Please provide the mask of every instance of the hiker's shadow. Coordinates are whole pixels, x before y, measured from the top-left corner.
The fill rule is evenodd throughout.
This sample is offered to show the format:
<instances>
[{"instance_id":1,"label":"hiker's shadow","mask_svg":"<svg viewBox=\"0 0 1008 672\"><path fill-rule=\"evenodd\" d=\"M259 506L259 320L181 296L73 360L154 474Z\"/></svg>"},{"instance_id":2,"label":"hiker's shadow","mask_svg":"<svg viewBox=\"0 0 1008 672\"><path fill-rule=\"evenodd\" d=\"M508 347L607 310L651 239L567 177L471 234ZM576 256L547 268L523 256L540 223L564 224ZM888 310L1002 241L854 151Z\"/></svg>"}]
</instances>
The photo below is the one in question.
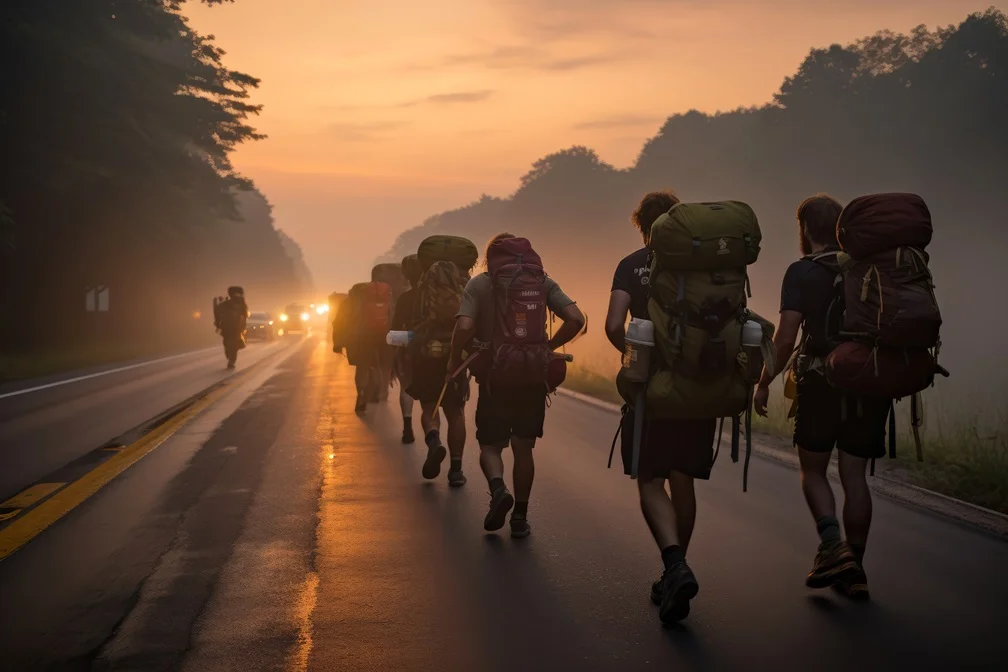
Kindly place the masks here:
<instances>
[{"instance_id":1,"label":"hiker's shadow","mask_svg":"<svg viewBox=\"0 0 1008 672\"><path fill-rule=\"evenodd\" d=\"M665 639L672 645L677 653L682 655L689 662L692 669L709 669L709 657L706 650L696 638L689 626L684 623L675 623L662 626Z\"/></svg>"}]
</instances>

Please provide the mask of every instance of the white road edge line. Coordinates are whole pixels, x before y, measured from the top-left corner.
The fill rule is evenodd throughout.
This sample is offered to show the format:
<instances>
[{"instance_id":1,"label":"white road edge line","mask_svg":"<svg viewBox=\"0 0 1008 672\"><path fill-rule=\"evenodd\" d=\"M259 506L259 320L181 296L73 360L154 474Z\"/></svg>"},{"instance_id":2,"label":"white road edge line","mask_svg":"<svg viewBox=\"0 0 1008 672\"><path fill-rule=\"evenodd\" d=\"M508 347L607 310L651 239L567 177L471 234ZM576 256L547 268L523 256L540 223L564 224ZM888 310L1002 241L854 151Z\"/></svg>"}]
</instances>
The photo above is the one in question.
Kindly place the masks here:
<instances>
[{"instance_id":1,"label":"white road edge line","mask_svg":"<svg viewBox=\"0 0 1008 672\"><path fill-rule=\"evenodd\" d=\"M199 353L217 349L216 347L210 347L202 349L191 351L125 366L59 381L20 390L16 390L8 393L0 394L0 399L12 397L81 381L95 378L111 374L134 369L193 355Z\"/></svg>"}]
</instances>

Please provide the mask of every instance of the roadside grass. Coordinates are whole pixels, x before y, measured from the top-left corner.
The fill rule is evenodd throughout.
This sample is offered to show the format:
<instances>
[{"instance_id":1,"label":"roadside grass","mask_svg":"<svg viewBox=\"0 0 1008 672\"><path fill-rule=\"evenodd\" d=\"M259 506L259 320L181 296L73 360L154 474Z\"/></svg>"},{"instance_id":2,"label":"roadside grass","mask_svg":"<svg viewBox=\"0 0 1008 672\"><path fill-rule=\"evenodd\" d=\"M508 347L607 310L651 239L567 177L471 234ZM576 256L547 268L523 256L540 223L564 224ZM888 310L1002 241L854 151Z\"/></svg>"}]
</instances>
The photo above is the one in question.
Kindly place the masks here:
<instances>
[{"instance_id":1,"label":"roadside grass","mask_svg":"<svg viewBox=\"0 0 1008 672\"><path fill-rule=\"evenodd\" d=\"M888 476L993 510L1008 514L1008 413L1002 412L998 417L983 423L962 413L952 413L930 390L924 393L925 405L924 426L920 429L924 461L918 463L909 422L909 402L897 403L897 426L896 461L880 460ZM564 388L619 404L623 403L615 388L615 375L605 375L585 365L571 365ZM791 401L784 398L782 384L779 379L772 385L767 418L753 415L753 427L756 432L788 439L792 434L794 424L786 417Z\"/></svg>"},{"instance_id":2,"label":"roadside grass","mask_svg":"<svg viewBox=\"0 0 1008 672\"><path fill-rule=\"evenodd\" d=\"M135 359L170 355L192 349L212 346L220 343L220 338L211 334L209 338L201 337L175 340L169 343L158 341L135 343L119 343L85 344L69 347L0 353L0 383L4 383L41 377L81 369Z\"/></svg>"}]
</instances>

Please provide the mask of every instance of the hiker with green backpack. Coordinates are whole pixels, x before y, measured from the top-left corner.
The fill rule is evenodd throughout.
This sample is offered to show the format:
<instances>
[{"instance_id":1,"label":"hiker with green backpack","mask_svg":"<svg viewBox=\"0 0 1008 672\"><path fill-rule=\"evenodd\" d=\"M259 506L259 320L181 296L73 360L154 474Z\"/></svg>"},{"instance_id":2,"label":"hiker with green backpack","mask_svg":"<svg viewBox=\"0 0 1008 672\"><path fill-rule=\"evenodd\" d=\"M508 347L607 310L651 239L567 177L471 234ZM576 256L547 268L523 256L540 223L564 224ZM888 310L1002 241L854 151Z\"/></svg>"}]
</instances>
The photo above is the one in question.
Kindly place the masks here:
<instances>
[{"instance_id":1,"label":"hiker with green backpack","mask_svg":"<svg viewBox=\"0 0 1008 672\"><path fill-rule=\"evenodd\" d=\"M683 203L670 191L647 193L631 217L647 245L623 259L615 271L606 322L606 335L615 348L625 352L623 368L617 378L618 387L626 402L620 427L624 472L637 480L642 512L661 553L664 571L651 588L651 599L659 608L659 619L666 624L685 619L700 586L685 559L696 517L695 479L708 480L714 461L719 417L732 419L732 458L737 462L742 420L749 417L752 386L769 349L773 326L747 310L748 279L746 268L757 260L761 237L756 215L744 202ZM626 331L627 314L639 332L654 332L650 342ZM642 345L646 346L651 361L638 371Z\"/></svg>"},{"instance_id":2,"label":"hiker with green backpack","mask_svg":"<svg viewBox=\"0 0 1008 672\"><path fill-rule=\"evenodd\" d=\"M461 487L467 482L462 466L466 434L464 410L469 394L468 379L462 375L446 380L445 372L448 367L455 319L470 272L478 260L478 250L473 242L461 237L435 234L424 240L418 248L417 257L422 273L417 284L418 306L412 329L414 335L406 348L412 369L407 393L421 404L421 423L428 451L422 470L424 479L432 480L440 474L441 464L450 452L450 464L447 476L450 487ZM442 411L447 421L447 449L440 436L440 415Z\"/></svg>"},{"instance_id":3,"label":"hiker with green backpack","mask_svg":"<svg viewBox=\"0 0 1008 672\"><path fill-rule=\"evenodd\" d=\"M820 537L820 545L805 584L812 589L832 586L854 599L868 599L869 591L863 564L872 513L872 500L866 477L869 461L885 456L887 418L891 447L895 437L893 399L912 397L912 414L917 421L917 393L931 385L937 372L947 375L937 364L938 332L941 322L924 248L932 239L931 216L921 197L911 194L880 194L858 198L844 207L829 195L819 194L803 201L796 211L802 258L790 265L782 282L780 323L775 337L776 365L767 364L755 394L756 412L765 417L770 383L783 370L788 369L788 388L794 388L794 443L799 453L802 488ZM843 536L827 474L834 446L838 451L838 469L844 494ZM803 336L795 352L799 328Z\"/></svg>"}]
</instances>

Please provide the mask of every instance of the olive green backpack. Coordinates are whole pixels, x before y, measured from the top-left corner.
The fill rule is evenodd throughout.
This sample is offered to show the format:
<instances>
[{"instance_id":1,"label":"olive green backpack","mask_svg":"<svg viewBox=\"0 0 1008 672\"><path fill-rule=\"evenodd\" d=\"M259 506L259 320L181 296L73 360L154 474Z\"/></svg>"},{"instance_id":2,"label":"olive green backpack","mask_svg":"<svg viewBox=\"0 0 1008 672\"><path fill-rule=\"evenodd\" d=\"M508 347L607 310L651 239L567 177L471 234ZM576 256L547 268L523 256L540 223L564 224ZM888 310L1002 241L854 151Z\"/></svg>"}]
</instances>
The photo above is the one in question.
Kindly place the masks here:
<instances>
[{"instance_id":1,"label":"olive green backpack","mask_svg":"<svg viewBox=\"0 0 1008 672\"><path fill-rule=\"evenodd\" d=\"M648 383L645 412L652 418L681 419L721 418L732 419L732 461L738 462L740 429L744 416L747 442L743 489L747 489L747 473L751 447L751 417L753 385L757 382L764 360L773 361L772 324L747 309L747 298L751 295L746 267L757 260L760 250L761 234L756 215L749 205L734 201L707 203L680 203L654 222L647 245L653 252L648 310L655 327L655 338L659 364ZM748 320L756 320L764 329L758 362L742 348L742 326Z\"/></svg>"}]
</instances>

